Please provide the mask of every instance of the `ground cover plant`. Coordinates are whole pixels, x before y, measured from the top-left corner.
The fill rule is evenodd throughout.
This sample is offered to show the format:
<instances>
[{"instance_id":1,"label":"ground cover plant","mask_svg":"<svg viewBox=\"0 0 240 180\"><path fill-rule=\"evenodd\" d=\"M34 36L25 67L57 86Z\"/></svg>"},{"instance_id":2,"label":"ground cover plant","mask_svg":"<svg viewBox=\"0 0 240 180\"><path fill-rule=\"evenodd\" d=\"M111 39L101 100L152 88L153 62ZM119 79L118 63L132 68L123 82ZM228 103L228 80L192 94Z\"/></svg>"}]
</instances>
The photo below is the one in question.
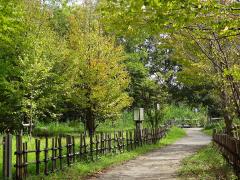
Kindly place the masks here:
<instances>
[{"instance_id":1,"label":"ground cover plant","mask_svg":"<svg viewBox=\"0 0 240 180\"><path fill-rule=\"evenodd\" d=\"M202 131L206 134L210 136L212 136L214 129L217 131L222 132L224 129L224 122L222 121L220 122L219 122L211 124L206 124L203 130Z\"/></svg>"},{"instance_id":2,"label":"ground cover plant","mask_svg":"<svg viewBox=\"0 0 240 180\"><path fill-rule=\"evenodd\" d=\"M207 179L223 179L232 180L237 179L231 166L228 164L215 145L211 144L203 148L191 156L184 159L181 163L181 167L179 171L179 177L182 179L202 179L200 180Z\"/></svg>"},{"instance_id":3,"label":"ground cover plant","mask_svg":"<svg viewBox=\"0 0 240 180\"><path fill-rule=\"evenodd\" d=\"M48 123L38 122L33 130L33 135L36 136L47 136L45 135L52 136L62 134L76 134L84 132L85 128L85 123L79 120L74 120L76 121L58 122L50 122ZM96 131L97 132L111 132L121 130L127 130L134 129L135 127L135 123L133 120L133 113L128 111L126 111L121 114L119 118L115 119L109 119L103 122L98 124ZM143 121L143 127L147 127L147 123Z\"/></svg>"}]
</instances>

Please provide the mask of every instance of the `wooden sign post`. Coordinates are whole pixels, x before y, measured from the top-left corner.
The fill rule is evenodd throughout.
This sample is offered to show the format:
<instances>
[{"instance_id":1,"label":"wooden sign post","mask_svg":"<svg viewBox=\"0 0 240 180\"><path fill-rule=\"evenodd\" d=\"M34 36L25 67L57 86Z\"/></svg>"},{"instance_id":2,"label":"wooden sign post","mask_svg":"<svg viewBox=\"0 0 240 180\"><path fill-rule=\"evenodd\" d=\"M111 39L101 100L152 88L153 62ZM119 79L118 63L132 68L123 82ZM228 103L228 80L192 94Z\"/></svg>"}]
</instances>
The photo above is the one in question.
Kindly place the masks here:
<instances>
[{"instance_id":1,"label":"wooden sign post","mask_svg":"<svg viewBox=\"0 0 240 180\"><path fill-rule=\"evenodd\" d=\"M136 133L137 133L136 137L138 141L141 141L142 137L142 123L144 119L144 108L135 108L134 111L134 120L136 123Z\"/></svg>"}]
</instances>

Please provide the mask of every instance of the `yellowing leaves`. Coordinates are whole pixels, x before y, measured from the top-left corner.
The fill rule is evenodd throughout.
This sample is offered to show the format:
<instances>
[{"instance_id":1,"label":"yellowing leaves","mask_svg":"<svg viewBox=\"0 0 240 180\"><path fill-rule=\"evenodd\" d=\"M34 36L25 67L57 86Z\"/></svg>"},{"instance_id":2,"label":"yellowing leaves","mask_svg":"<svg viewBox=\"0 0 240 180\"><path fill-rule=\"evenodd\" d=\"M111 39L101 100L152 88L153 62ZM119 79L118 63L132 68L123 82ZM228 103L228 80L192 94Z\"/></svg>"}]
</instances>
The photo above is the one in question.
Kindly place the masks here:
<instances>
[{"instance_id":1,"label":"yellowing leaves","mask_svg":"<svg viewBox=\"0 0 240 180\"><path fill-rule=\"evenodd\" d=\"M113 116L118 114L121 109L130 105L131 101L128 95L124 92L128 85L130 80L128 74L125 70L125 66L121 62L126 58L122 47L116 45L114 38L102 34L101 28L98 23L100 23L93 17L86 17L90 15L81 11L77 11L73 13L75 17L71 18L69 38L70 58L75 62L74 64L70 63L68 72L66 78L70 77L71 81L70 82L71 91L70 98L75 99L75 100L80 108L90 108L96 115L104 117L109 115ZM89 21L90 19L95 19Z\"/></svg>"}]
</instances>

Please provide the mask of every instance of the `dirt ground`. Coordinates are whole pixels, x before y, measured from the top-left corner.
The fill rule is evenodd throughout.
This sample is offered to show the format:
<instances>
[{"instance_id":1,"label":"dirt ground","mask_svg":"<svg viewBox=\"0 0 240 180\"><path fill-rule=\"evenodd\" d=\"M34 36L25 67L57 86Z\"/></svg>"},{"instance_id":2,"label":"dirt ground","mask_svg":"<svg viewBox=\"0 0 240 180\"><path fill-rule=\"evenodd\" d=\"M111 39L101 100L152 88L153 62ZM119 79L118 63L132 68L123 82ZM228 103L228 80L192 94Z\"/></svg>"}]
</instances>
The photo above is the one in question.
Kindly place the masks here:
<instances>
[{"instance_id":1,"label":"dirt ground","mask_svg":"<svg viewBox=\"0 0 240 180\"><path fill-rule=\"evenodd\" d=\"M179 168L181 160L197 151L201 147L211 142L211 138L207 136L202 133L200 128L190 128L186 129L187 136L179 140L173 144L159 149L140 156L133 160L131 160L121 165L110 168L109 169L90 178L92 180L96 179L103 180L132 180L136 179L147 180L154 180L159 179L168 180L177 179L177 171Z\"/></svg>"}]
</instances>

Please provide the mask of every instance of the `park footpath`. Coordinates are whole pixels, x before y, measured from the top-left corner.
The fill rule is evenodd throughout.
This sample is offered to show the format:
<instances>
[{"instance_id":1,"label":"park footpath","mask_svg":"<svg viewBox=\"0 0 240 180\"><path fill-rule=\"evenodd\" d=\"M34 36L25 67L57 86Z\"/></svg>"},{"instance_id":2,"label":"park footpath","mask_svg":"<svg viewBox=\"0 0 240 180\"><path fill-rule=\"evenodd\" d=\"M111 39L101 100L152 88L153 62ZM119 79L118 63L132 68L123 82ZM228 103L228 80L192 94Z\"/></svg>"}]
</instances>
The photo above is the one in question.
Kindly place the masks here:
<instances>
[{"instance_id":1,"label":"park footpath","mask_svg":"<svg viewBox=\"0 0 240 180\"><path fill-rule=\"evenodd\" d=\"M186 130L187 136L177 141L173 144L153 151L140 156L121 165L110 168L98 173L88 179L92 180L97 180L95 179L104 180L132 180L136 179L147 180L158 180L156 179L170 180L177 179L177 172L180 167L180 163L185 157L189 156L195 152L202 147L210 143L212 138L202 133L200 128L187 128Z\"/></svg>"}]
</instances>

